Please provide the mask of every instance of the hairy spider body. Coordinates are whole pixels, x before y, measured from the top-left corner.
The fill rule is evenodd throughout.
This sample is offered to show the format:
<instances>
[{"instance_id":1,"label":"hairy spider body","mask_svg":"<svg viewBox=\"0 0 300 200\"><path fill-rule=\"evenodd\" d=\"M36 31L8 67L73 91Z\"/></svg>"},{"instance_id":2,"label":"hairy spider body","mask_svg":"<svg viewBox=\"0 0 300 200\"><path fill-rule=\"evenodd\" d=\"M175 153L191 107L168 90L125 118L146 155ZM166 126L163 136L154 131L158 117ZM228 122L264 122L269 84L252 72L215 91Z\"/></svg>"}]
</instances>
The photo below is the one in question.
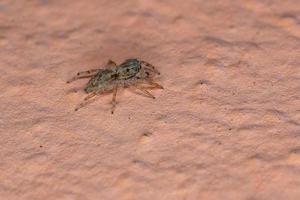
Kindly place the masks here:
<instances>
[{"instance_id":1,"label":"hairy spider body","mask_svg":"<svg viewBox=\"0 0 300 200\"><path fill-rule=\"evenodd\" d=\"M78 74L66 83L69 83L78 79L85 78L91 78L84 89L87 94L89 94L79 106L74 109L77 110L87 104L87 101L95 96L104 92L113 91L112 108L112 114L115 108L116 102L116 94L119 87L134 87L139 90L148 97L155 98L151 93L146 90L147 88L141 85L146 84L152 88L156 88L163 89L163 87L157 83L153 82L153 78L160 73L156 70L154 66L144 61L136 59L126 59L122 64L118 65L114 62L110 60L108 61L107 66L112 66L105 69L94 69L82 72L76 73Z\"/></svg>"}]
</instances>

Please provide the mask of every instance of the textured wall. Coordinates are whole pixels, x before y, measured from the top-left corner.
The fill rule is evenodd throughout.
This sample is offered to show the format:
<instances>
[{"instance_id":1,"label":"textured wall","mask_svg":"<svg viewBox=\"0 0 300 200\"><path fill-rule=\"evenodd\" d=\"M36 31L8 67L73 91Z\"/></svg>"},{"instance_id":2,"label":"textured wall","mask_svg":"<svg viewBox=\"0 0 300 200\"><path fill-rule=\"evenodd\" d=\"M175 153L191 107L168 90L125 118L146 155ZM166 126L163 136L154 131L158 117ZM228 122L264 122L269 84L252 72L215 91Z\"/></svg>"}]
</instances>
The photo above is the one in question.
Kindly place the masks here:
<instances>
[{"instance_id":1,"label":"textured wall","mask_svg":"<svg viewBox=\"0 0 300 200\"><path fill-rule=\"evenodd\" d=\"M23 199L37 200L44 199L68 199L72 200L105 199L186 199L190 200L203 199L296 199L300 198L300 0L265 0L247 1L221 0L217 1L195 0L127 0L90 0L84 1L76 0L1 0L0 5L0 200ZM67 80L79 71L97 67L102 68L109 58L119 63L130 57L141 58L155 65L163 73L157 81L164 86L165 90L152 90L157 99L146 98L128 90L120 91L117 96L118 103L114 116L110 112L112 94L101 96L94 102L75 113L74 108L86 95L82 89L88 80L80 80L71 85L65 84Z\"/></svg>"}]
</instances>

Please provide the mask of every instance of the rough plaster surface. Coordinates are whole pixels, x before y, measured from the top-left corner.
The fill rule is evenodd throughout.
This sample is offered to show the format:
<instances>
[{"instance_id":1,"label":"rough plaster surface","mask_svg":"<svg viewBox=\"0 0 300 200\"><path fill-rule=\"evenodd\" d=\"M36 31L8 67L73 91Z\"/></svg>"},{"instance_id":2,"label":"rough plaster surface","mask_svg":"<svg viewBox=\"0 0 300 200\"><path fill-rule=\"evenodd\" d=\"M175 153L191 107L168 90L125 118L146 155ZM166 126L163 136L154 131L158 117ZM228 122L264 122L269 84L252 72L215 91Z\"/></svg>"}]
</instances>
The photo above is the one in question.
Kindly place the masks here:
<instances>
[{"instance_id":1,"label":"rough plaster surface","mask_svg":"<svg viewBox=\"0 0 300 200\"><path fill-rule=\"evenodd\" d=\"M1 0L0 5L0 194L0 200L25 199L35 200L46 199L68 199L72 200L105 199L186 199L190 200L203 199L300 199L300 0L265 0L247 1L221 0L217 1L195 0L127 0L89 0L85 1L63 0ZM151 91L157 98L153 100L125 90L117 94L118 105L114 116L110 112L110 101L113 95L103 95L96 101L75 113L74 108L86 95L82 89L88 80L80 80L69 86L65 82L78 71L104 66L109 58L119 63L130 57L141 58L157 66L162 74L158 80L166 89Z\"/></svg>"}]
</instances>

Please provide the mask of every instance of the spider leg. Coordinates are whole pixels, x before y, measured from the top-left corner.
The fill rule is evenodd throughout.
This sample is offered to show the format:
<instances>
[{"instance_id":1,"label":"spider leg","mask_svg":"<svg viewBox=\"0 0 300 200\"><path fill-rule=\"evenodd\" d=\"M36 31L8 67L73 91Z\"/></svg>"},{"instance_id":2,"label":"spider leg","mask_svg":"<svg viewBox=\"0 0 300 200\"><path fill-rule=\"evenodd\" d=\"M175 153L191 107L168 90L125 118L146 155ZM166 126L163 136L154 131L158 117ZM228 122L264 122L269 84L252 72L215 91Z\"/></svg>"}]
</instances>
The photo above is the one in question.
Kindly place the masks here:
<instances>
[{"instance_id":1,"label":"spider leg","mask_svg":"<svg viewBox=\"0 0 300 200\"><path fill-rule=\"evenodd\" d=\"M74 77L67 81L67 83L70 83L76 80L84 78L88 78L94 75L103 69L92 69L90 70L79 72Z\"/></svg>"},{"instance_id":2,"label":"spider leg","mask_svg":"<svg viewBox=\"0 0 300 200\"><path fill-rule=\"evenodd\" d=\"M110 66L116 67L117 65L115 62L110 59L109 59L106 65L107 66L109 67Z\"/></svg>"},{"instance_id":3,"label":"spider leg","mask_svg":"<svg viewBox=\"0 0 300 200\"><path fill-rule=\"evenodd\" d=\"M143 61L139 61L146 66L146 67L159 75L160 75L160 72L151 64L147 62L142 60Z\"/></svg>"},{"instance_id":4,"label":"spider leg","mask_svg":"<svg viewBox=\"0 0 300 200\"><path fill-rule=\"evenodd\" d=\"M133 84L129 85L132 86L141 91L142 93L143 91L143 95L144 93L147 97L155 99L155 96L153 95L143 87L138 85L134 85Z\"/></svg>"},{"instance_id":5,"label":"spider leg","mask_svg":"<svg viewBox=\"0 0 300 200\"><path fill-rule=\"evenodd\" d=\"M88 95L84 98L84 101L86 101L95 96L99 93L95 91L96 92L93 92Z\"/></svg>"},{"instance_id":6,"label":"spider leg","mask_svg":"<svg viewBox=\"0 0 300 200\"><path fill-rule=\"evenodd\" d=\"M116 85L113 90L112 106L111 113L112 114L113 114L116 106L116 97L118 86L119 85Z\"/></svg>"},{"instance_id":7,"label":"spider leg","mask_svg":"<svg viewBox=\"0 0 300 200\"><path fill-rule=\"evenodd\" d=\"M163 86L162 86L159 84L151 80L147 80L147 83L152 86L154 87L152 88L164 89Z\"/></svg>"},{"instance_id":8,"label":"spider leg","mask_svg":"<svg viewBox=\"0 0 300 200\"><path fill-rule=\"evenodd\" d=\"M92 93L91 93L84 98L84 101L79 104L75 109L75 111L76 111L90 103L92 102L87 100L89 100L97 95L99 93L96 91Z\"/></svg>"}]
</instances>

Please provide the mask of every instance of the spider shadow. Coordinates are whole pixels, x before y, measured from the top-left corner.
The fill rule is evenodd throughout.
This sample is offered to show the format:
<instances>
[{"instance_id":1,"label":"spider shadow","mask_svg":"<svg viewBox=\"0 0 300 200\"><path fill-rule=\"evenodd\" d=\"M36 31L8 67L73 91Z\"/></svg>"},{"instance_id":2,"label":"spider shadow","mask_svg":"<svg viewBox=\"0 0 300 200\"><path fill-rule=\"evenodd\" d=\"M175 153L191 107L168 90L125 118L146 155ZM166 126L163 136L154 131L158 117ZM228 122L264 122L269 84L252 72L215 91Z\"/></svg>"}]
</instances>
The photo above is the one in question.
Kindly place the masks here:
<instances>
[{"instance_id":1,"label":"spider shadow","mask_svg":"<svg viewBox=\"0 0 300 200\"><path fill-rule=\"evenodd\" d=\"M145 94L134 88L130 87L126 87L126 88L123 89L128 89L130 92L135 94L138 95L152 99L153 98ZM145 89L151 92L153 90L159 89L160 88L150 87L142 87Z\"/></svg>"},{"instance_id":2,"label":"spider shadow","mask_svg":"<svg viewBox=\"0 0 300 200\"><path fill-rule=\"evenodd\" d=\"M66 93L69 94L77 93L83 90L83 88L81 87L73 87L71 88L66 90Z\"/></svg>"}]
</instances>

